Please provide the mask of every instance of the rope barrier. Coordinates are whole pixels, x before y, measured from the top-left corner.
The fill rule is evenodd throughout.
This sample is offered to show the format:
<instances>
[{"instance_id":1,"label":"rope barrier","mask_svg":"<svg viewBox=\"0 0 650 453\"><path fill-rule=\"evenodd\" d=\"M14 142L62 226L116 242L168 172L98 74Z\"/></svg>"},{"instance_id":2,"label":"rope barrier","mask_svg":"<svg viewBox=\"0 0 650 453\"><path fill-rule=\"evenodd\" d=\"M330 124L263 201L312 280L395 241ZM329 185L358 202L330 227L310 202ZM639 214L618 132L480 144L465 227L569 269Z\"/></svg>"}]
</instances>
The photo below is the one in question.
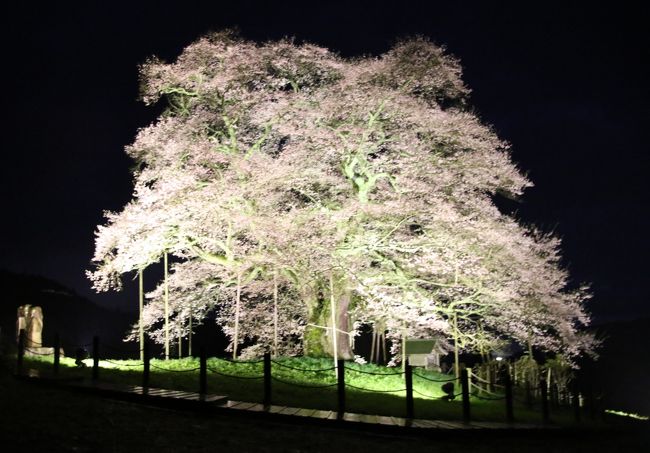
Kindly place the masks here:
<instances>
[{"instance_id":1,"label":"rope barrier","mask_svg":"<svg viewBox=\"0 0 650 453\"><path fill-rule=\"evenodd\" d=\"M413 375L425 380L433 382L449 382L459 380L459 378L453 377L455 378L445 379L435 379L420 375L420 374L413 372Z\"/></svg>"},{"instance_id":2,"label":"rope barrier","mask_svg":"<svg viewBox=\"0 0 650 453\"><path fill-rule=\"evenodd\" d=\"M497 397L495 398L485 397L478 395L471 395L481 400L492 401L504 400L505 398L505 396Z\"/></svg>"},{"instance_id":3,"label":"rope barrier","mask_svg":"<svg viewBox=\"0 0 650 453\"><path fill-rule=\"evenodd\" d=\"M532 405L536 405L537 403L537 402L534 398L529 401L524 400L517 397L513 397L513 400L519 404L526 405L530 404Z\"/></svg>"},{"instance_id":4,"label":"rope barrier","mask_svg":"<svg viewBox=\"0 0 650 453\"><path fill-rule=\"evenodd\" d=\"M329 384L321 385L315 385L297 384L299 383L285 381L276 377L272 376L272 380L288 385L293 386L305 388L324 388L333 387L338 385L338 383Z\"/></svg>"},{"instance_id":5,"label":"rope barrier","mask_svg":"<svg viewBox=\"0 0 650 453\"><path fill-rule=\"evenodd\" d=\"M472 373L472 378L476 379L479 382L501 388L505 388L505 386L499 384L493 383L490 382L480 377L474 373Z\"/></svg>"},{"instance_id":6,"label":"rope barrier","mask_svg":"<svg viewBox=\"0 0 650 453\"><path fill-rule=\"evenodd\" d=\"M346 387L350 387L358 390L377 393L390 393L406 391L406 388L402 389L392 390L379 390L369 389L361 387L358 387L348 383L345 383Z\"/></svg>"},{"instance_id":7,"label":"rope barrier","mask_svg":"<svg viewBox=\"0 0 650 453\"><path fill-rule=\"evenodd\" d=\"M82 344L72 344L72 347L78 348L82 348L92 346L92 342L88 343Z\"/></svg>"},{"instance_id":8,"label":"rope barrier","mask_svg":"<svg viewBox=\"0 0 650 453\"><path fill-rule=\"evenodd\" d=\"M215 369L208 367L207 368L207 369L214 373L218 375L235 379L261 379L264 377L263 375L259 376L238 376L225 373L223 373Z\"/></svg>"},{"instance_id":9,"label":"rope barrier","mask_svg":"<svg viewBox=\"0 0 650 453\"><path fill-rule=\"evenodd\" d=\"M281 367L286 368L293 370L299 371L310 372L320 372L331 371L336 369L336 367L333 367L321 369L306 369L294 367L290 366L274 360L271 360L271 362Z\"/></svg>"},{"instance_id":10,"label":"rope barrier","mask_svg":"<svg viewBox=\"0 0 650 453\"><path fill-rule=\"evenodd\" d=\"M472 384L473 386L479 390L479 392L485 393L489 395L498 395L498 394L487 390L482 388L479 386L475 384Z\"/></svg>"},{"instance_id":11,"label":"rope barrier","mask_svg":"<svg viewBox=\"0 0 650 453\"><path fill-rule=\"evenodd\" d=\"M25 348L25 352L30 352L28 353L40 356L52 356L54 355L54 351L51 353L44 353L36 352L32 350L29 348Z\"/></svg>"},{"instance_id":12,"label":"rope barrier","mask_svg":"<svg viewBox=\"0 0 650 453\"><path fill-rule=\"evenodd\" d=\"M214 359L215 359L231 363L240 364L256 364L263 363L263 360L249 360L251 361L236 360L219 357L214 357Z\"/></svg>"},{"instance_id":13,"label":"rope barrier","mask_svg":"<svg viewBox=\"0 0 650 453\"><path fill-rule=\"evenodd\" d=\"M112 346L109 344L101 344L99 348L103 347L115 352L120 352L128 354L138 354L143 351L139 349L137 350L129 350Z\"/></svg>"},{"instance_id":14,"label":"rope barrier","mask_svg":"<svg viewBox=\"0 0 650 453\"><path fill-rule=\"evenodd\" d=\"M108 359L101 359L99 360L103 361L119 366L131 367L138 366L143 366L143 362L141 362L134 364L126 364L118 363Z\"/></svg>"},{"instance_id":15,"label":"rope barrier","mask_svg":"<svg viewBox=\"0 0 650 453\"><path fill-rule=\"evenodd\" d=\"M435 399L440 399L447 398L447 396L443 396L439 397L440 396L427 395L418 391L419 390L413 389L413 392L417 394L426 398Z\"/></svg>"},{"instance_id":16,"label":"rope barrier","mask_svg":"<svg viewBox=\"0 0 650 453\"><path fill-rule=\"evenodd\" d=\"M152 363L150 363L150 366L159 370L170 372L191 372L195 371L200 370L200 367L192 368L194 369L176 370L159 367L157 366Z\"/></svg>"},{"instance_id":17,"label":"rope barrier","mask_svg":"<svg viewBox=\"0 0 650 453\"><path fill-rule=\"evenodd\" d=\"M371 375L387 376L402 375L404 374L404 372L390 373L381 373L364 371L357 369L349 367L345 367L345 369L359 373Z\"/></svg>"}]
</instances>

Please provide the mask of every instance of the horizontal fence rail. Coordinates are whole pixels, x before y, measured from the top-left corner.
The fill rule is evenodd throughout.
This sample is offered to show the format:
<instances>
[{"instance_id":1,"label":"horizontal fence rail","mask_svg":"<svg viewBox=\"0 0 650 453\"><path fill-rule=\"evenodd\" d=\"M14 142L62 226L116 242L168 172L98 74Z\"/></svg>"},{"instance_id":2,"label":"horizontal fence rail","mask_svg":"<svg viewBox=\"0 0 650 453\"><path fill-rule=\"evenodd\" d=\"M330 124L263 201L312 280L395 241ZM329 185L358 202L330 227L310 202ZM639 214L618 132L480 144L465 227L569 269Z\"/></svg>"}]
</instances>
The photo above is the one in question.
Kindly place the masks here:
<instances>
[{"instance_id":1,"label":"horizontal fence rail","mask_svg":"<svg viewBox=\"0 0 650 453\"><path fill-rule=\"evenodd\" d=\"M199 393L206 394L208 389L208 372L223 378L247 381L263 380L263 405L271 405L273 383L307 389L336 389L338 414L341 418L346 408L346 394L348 389L366 393L387 394L405 394L407 418L412 419L415 414L414 394L428 400L453 400L461 396L462 420L469 423L471 419L471 398L480 401L505 401L505 419L510 423L514 422L514 401L533 408L533 393L539 393L538 401L543 423L550 423L549 384L542 375L537 385L527 384L516 389L525 394L524 400L517 396L509 371L503 375L501 384L483 379L468 369L461 369L459 377L436 378L419 373L407 362L402 372L381 372L362 370L356 365L347 364L342 360L338 360L336 366L321 368L306 368L293 366L271 357L270 353L266 352L261 360L234 360L215 357L211 359L229 364L225 368L208 366L204 347L200 348L199 365L181 369L168 367L152 362L149 343L145 342L141 351L121 348L101 343L101 348L131 354L142 353L142 359L129 359L135 363L119 363L114 359L101 359L100 337L94 337L92 343L75 346L87 355L76 356L77 366L85 366L83 361L90 358L92 362L91 376L93 380L99 379L101 362L133 369L142 368L142 387L149 388L152 369L163 373L199 373ZM25 353L40 356L53 356L53 374L60 374L60 337L56 335L52 354L38 350L26 345L25 333L22 329L18 337L17 368L18 373L23 373ZM356 375L367 375L390 378L403 377L403 386L385 389L370 388L349 382L346 378ZM575 422L579 422L581 417L580 392L575 380L570 386L568 398L573 409ZM329 380L319 383L296 382L283 376L283 370L312 374L320 379L326 376ZM423 383L441 384L444 396L437 396L413 387L414 378ZM237 374L231 369L239 365L261 365L261 369L254 367L262 374ZM92 349L89 358L84 348L90 345ZM460 386L459 392L454 391L455 384ZM490 390L498 388L498 394ZM481 385L489 385L489 390ZM560 392L551 388L551 392Z\"/></svg>"}]
</instances>

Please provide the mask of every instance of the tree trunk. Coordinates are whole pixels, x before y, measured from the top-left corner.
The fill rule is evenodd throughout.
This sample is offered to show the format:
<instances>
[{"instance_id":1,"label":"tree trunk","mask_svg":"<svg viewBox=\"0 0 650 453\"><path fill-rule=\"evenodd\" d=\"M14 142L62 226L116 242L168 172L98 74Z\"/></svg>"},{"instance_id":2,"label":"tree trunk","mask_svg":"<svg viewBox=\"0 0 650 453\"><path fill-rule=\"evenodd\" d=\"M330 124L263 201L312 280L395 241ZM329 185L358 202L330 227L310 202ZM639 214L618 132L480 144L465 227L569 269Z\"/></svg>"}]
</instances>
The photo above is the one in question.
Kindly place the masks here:
<instances>
[{"instance_id":1,"label":"tree trunk","mask_svg":"<svg viewBox=\"0 0 650 453\"><path fill-rule=\"evenodd\" d=\"M351 299L351 295L349 291L347 291L337 299L337 324L336 328L338 357L341 359L350 360L354 358L354 356L351 345L350 337L348 333L350 328L349 311L349 307Z\"/></svg>"},{"instance_id":2,"label":"tree trunk","mask_svg":"<svg viewBox=\"0 0 650 453\"><path fill-rule=\"evenodd\" d=\"M332 316L329 292L329 286L322 285L317 288L311 288L310 293L302 295L308 300L309 312L309 324L304 332L303 343L305 355L315 357L333 357L334 353L332 329ZM349 308L351 297L350 291L344 291L342 295L337 291L336 305L336 315L334 321L336 329L337 357L346 360L350 360L354 357L347 332L349 331Z\"/></svg>"}]
</instances>

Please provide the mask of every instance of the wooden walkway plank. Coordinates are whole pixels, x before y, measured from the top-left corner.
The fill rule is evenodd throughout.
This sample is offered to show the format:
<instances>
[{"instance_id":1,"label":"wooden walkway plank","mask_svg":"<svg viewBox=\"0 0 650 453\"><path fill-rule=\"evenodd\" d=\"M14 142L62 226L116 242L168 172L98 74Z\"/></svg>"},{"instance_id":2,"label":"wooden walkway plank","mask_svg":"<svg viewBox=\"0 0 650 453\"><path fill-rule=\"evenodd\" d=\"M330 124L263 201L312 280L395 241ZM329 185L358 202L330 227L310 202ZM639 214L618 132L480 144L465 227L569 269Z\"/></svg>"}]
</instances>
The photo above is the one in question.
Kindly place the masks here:
<instances>
[{"instance_id":1,"label":"wooden walkway plank","mask_svg":"<svg viewBox=\"0 0 650 453\"><path fill-rule=\"evenodd\" d=\"M278 412L281 414L286 415L293 415L297 413L301 408L289 407L284 407L282 411Z\"/></svg>"},{"instance_id":2,"label":"wooden walkway plank","mask_svg":"<svg viewBox=\"0 0 650 453\"><path fill-rule=\"evenodd\" d=\"M537 424L507 423L480 421L465 423L460 421L438 420L408 419L400 417L353 413L347 412L340 414L334 411L272 405L266 406L259 403L228 400L226 396L213 394L200 394L195 392L130 385L118 385L102 381L51 378L45 374L35 370L26 370L24 374L15 377L32 381L41 381L50 384L102 394L109 397L126 399L130 401L174 405L189 408L210 408L228 410L234 409L238 411L271 414L324 421L328 420L358 425L375 426L389 426L407 429L428 430L522 430L557 429L559 427Z\"/></svg>"}]
</instances>

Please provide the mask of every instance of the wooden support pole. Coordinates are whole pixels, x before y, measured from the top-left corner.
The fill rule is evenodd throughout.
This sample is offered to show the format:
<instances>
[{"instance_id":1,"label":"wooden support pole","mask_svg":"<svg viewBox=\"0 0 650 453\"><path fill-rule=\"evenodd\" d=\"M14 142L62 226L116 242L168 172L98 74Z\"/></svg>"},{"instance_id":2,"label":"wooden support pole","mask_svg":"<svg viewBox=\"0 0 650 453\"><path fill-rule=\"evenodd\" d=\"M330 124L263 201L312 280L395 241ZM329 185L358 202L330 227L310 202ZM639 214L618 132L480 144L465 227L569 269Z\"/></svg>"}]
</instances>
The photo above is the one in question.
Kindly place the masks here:
<instances>
[{"instance_id":1,"label":"wooden support pole","mask_svg":"<svg viewBox=\"0 0 650 453\"><path fill-rule=\"evenodd\" d=\"M574 414L574 419L576 423L579 423L581 419L581 413L579 393L579 386L577 381L573 380L571 383L571 404L573 408Z\"/></svg>"},{"instance_id":2,"label":"wooden support pole","mask_svg":"<svg viewBox=\"0 0 650 453\"><path fill-rule=\"evenodd\" d=\"M455 377L458 379L460 376L459 348L459 334L457 324L457 314L458 313L454 312L453 319L453 324L454 346L454 363Z\"/></svg>"},{"instance_id":3,"label":"wooden support pole","mask_svg":"<svg viewBox=\"0 0 650 453\"><path fill-rule=\"evenodd\" d=\"M149 343L145 341L142 347L143 365L142 386L145 392L149 389L150 374L150 356Z\"/></svg>"},{"instance_id":4,"label":"wooden support pole","mask_svg":"<svg viewBox=\"0 0 650 453\"><path fill-rule=\"evenodd\" d=\"M59 371L60 361L60 337L58 333L55 334L54 343L54 353L53 372L56 376L57 375Z\"/></svg>"},{"instance_id":5,"label":"wooden support pole","mask_svg":"<svg viewBox=\"0 0 650 453\"><path fill-rule=\"evenodd\" d=\"M242 272L239 268L237 275L236 297L235 312L235 322L234 331L233 348L233 352L232 359L236 360L237 356L239 337L239 320L240 314L241 292L241 282Z\"/></svg>"},{"instance_id":6,"label":"wooden support pole","mask_svg":"<svg viewBox=\"0 0 650 453\"><path fill-rule=\"evenodd\" d=\"M471 418L470 413L470 401L469 382L468 369L462 369L460 374L461 382L462 401L463 421L465 423L469 423Z\"/></svg>"},{"instance_id":7,"label":"wooden support pole","mask_svg":"<svg viewBox=\"0 0 650 453\"><path fill-rule=\"evenodd\" d=\"M544 424L550 423L550 417L548 395L548 389L546 380L542 377L539 382L541 394L542 416L542 420Z\"/></svg>"},{"instance_id":8,"label":"wooden support pole","mask_svg":"<svg viewBox=\"0 0 650 453\"><path fill-rule=\"evenodd\" d=\"M273 351L274 357L278 357L279 354L278 349L278 334L279 336L278 329L279 329L278 324L278 288L277 269L274 269L274 277L273 275L274 283L274 295L273 293L274 301L274 310L273 314L274 324L274 346Z\"/></svg>"},{"instance_id":9,"label":"wooden support pole","mask_svg":"<svg viewBox=\"0 0 650 453\"><path fill-rule=\"evenodd\" d=\"M333 275L331 272L329 277L330 289L330 305L332 328L332 338L333 350L334 364L337 368L339 363L338 356L338 346L337 342L338 332L336 320L336 301L334 291ZM337 370L338 374L338 367Z\"/></svg>"},{"instance_id":10,"label":"wooden support pole","mask_svg":"<svg viewBox=\"0 0 650 453\"><path fill-rule=\"evenodd\" d=\"M138 277L139 307L139 338L140 360L143 361L144 359L144 354L143 350L144 346L144 332L143 309L144 300L143 279L143 270L144 269L140 268L138 273Z\"/></svg>"},{"instance_id":11,"label":"wooden support pole","mask_svg":"<svg viewBox=\"0 0 650 453\"><path fill-rule=\"evenodd\" d=\"M165 360L169 360L170 354L169 331L169 299L168 276L168 255L166 250L164 253L164 330L165 352Z\"/></svg>"},{"instance_id":12,"label":"wooden support pole","mask_svg":"<svg viewBox=\"0 0 650 453\"><path fill-rule=\"evenodd\" d=\"M17 363L17 373L22 374L23 369L23 365L25 350L26 334L25 329L20 329L18 339Z\"/></svg>"},{"instance_id":13,"label":"wooden support pole","mask_svg":"<svg viewBox=\"0 0 650 453\"><path fill-rule=\"evenodd\" d=\"M410 419L414 418L414 408L413 391L413 387L412 366L407 362L405 368L405 372L406 398L406 418Z\"/></svg>"},{"instance_id":14,"label":"wooden support pole","mask_svg":"<svg viewBox=\"0 0 650 453\"><path fill-rule=\"evenodd\" d=\"M344 360L340 359L337 362L337 385L338 407L338 419L342 418L345 411L345 369Z\"/></svg>"},{"instance_id":15,"label":"wooden support pole","mask_svg":"<svg viewBox=\"0 0 650 453\"><path fill-rule=\"evenodd\" d=\"M204 396L207 392L207 360L206 351L204 345L200 349L200 372L199 393Z\"/></svg>"},{"instance_id":16,"label":"wooden support pole","mask_svg":"<svg viewBox=\"0 0 650 453\"><path fill-rule=\"evenodd\" d=\"M94 335L93 340L93 361L92 378L93 380L97 380L99 376L99 337Z\"/></svg>"},{"instance_id":17,"label":"wooden support pole","mask_svg":"<svg viewBox=\"0 0 650 453\"><path fill-rule=\"evenodd\" d=\"M507 423L514 423L513 397L513 387L512 380L509 369L506 369L505 377L505 391L506 413L506 419Z\"/></svg>"},{"instance_id":18,"label":"wooden support pole","mask_svg":"<svg viewBox=\"0 0 650 453\"><path fill-rule=\"evenodd\" d=\"M271 354L267 350L264 355L264 360L263 364L264 366L264 400L263 402L265 406L271 406Z\"/></svg>"},{"instance_id":19,"label":"wooden support pole","mask_svg":"<svg viewBox=\"0 0 650 453\"><path fill-rule=\"evenodd\" d=\"M193 357L192 345L193 325L193 316L190 312L189 321L189 326L188 347L188 355L189 357Z\"/></svg>"}]
</instances>

